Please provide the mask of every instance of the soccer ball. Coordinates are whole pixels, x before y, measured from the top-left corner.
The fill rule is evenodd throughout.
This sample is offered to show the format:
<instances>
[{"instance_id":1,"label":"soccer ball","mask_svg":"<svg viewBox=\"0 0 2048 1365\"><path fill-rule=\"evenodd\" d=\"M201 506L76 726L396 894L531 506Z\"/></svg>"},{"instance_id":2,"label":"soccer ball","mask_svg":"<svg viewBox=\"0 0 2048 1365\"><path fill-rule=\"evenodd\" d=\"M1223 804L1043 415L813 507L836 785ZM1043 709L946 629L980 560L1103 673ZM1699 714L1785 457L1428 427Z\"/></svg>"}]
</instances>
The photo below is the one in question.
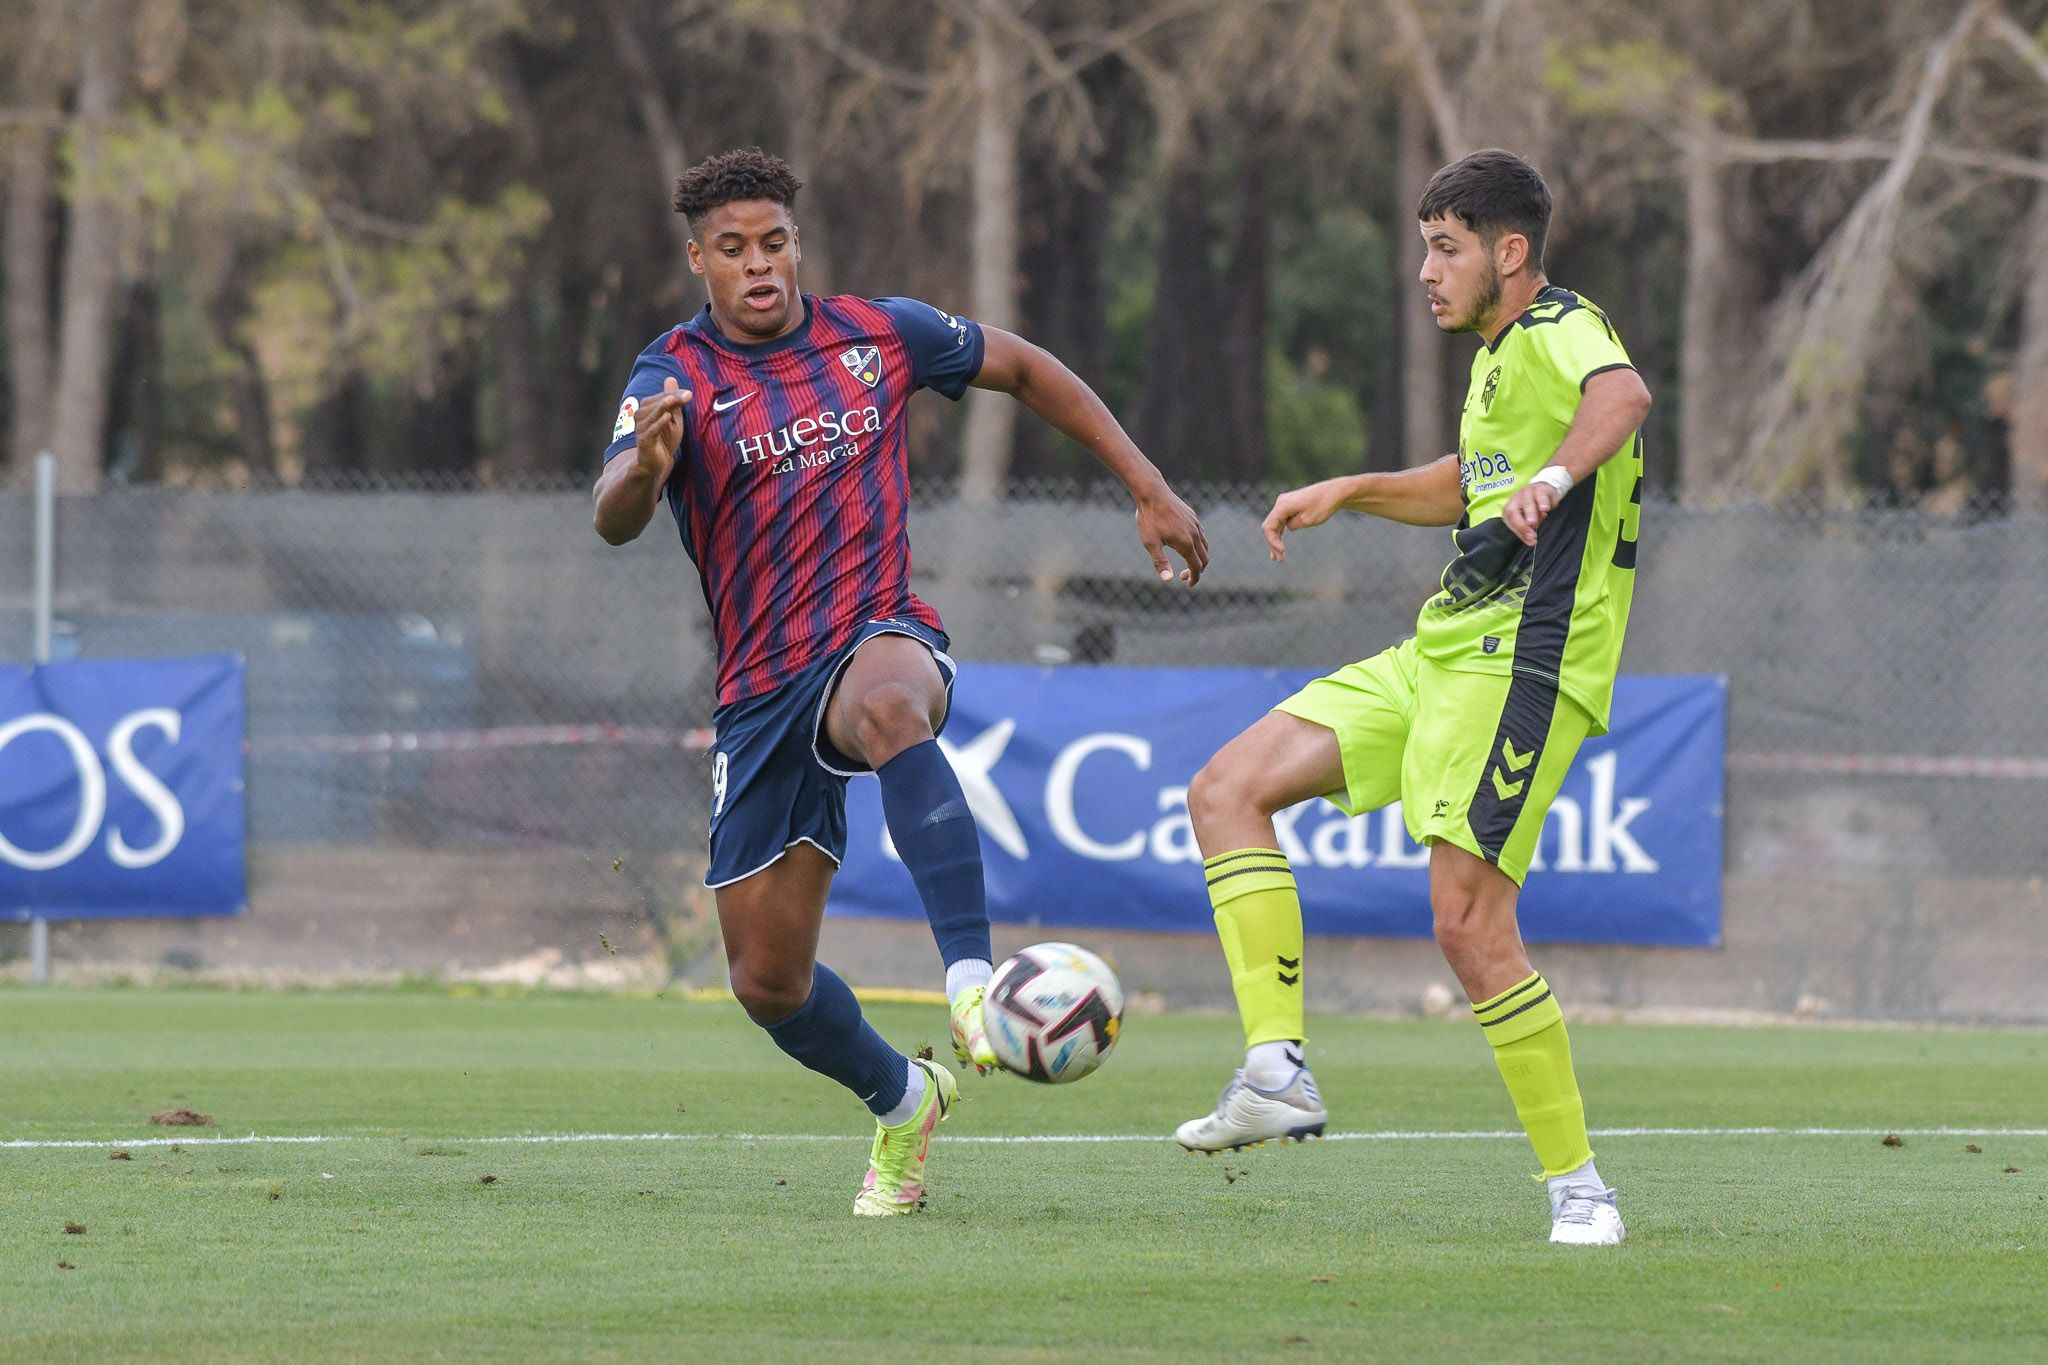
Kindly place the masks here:
<instances>
[{"instance_id":1,"label":"soccer ball","mask_svg":"<svg viewBox=\"0 0 2048 1365\"><path fill-rule=\"evenodd\" d=\"M1103 1063L1118 1039L1124 1000L1119 980L1103 960L1085 949L1066 943L1043 943L1022 950L997 967L985 996L984 1023L989 1043L1004 1069L1042 1083L1066 1083L1088 1076Z\"/></svg>"}]
</instances>

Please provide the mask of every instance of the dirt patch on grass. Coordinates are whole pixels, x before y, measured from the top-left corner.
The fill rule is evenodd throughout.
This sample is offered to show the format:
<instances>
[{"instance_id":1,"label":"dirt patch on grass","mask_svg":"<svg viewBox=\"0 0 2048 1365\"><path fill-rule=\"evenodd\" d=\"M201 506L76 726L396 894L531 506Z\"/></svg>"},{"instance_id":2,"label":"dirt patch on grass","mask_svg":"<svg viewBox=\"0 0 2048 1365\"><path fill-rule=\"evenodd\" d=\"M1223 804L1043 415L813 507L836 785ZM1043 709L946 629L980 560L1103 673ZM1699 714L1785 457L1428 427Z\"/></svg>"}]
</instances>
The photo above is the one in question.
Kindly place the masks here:
<instances>
[{"instance_id":1,"label":"dirt patch on grass","mask_svg":"<svg viewBox=\"0 0 2048 1365\"><path fill-rule=\"evenodd\" d=\"M188 1108L176 1108L152 1115L149 1120L152 1125L165 1126L214 1126L216 1121L213 1116L199 1113Z\"/></svg>"}]
</instances>

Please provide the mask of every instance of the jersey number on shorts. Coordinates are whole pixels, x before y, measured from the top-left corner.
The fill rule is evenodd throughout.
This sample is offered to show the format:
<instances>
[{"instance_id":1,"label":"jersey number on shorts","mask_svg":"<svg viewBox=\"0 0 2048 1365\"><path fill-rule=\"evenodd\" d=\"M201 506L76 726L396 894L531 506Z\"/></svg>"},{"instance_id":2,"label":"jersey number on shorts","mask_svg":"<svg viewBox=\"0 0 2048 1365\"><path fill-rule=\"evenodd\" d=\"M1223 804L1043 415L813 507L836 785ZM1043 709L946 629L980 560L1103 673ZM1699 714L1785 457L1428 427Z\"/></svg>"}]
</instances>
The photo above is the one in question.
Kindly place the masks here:
<instances>
[{"instance_id":1,"label":"jersey number on shorts","mask_svg":"<svg viewBox=\"0 0 2048 1365\"><path fill-rule=\"evenodd\" d=\"M714 799L711 819L715 821L721 814L727 791L728 775L728 758L725 752L719 751L714 754L713 773L712 779Z\"/></svg>"}]
</instances>

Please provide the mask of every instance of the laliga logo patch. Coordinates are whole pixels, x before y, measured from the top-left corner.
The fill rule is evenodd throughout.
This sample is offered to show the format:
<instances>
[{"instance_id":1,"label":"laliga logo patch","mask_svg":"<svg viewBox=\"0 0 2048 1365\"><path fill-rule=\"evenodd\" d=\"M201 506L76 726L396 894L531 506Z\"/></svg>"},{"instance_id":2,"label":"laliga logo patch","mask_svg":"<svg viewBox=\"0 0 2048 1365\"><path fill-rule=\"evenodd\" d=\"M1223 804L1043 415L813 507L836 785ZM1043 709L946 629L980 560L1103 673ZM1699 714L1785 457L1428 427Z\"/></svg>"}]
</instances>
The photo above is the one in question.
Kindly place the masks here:
<instances>
[{"instance_id":1,"label":"laliga logo patch","mask_svg":"<svg viewBox=\"0 0 2048 1365\"><path fill-rule=\"evenodd\" d=\"M613 439L619 439L635 432L636 414L639 405L637 397L627 397L622 404L614 426Z\"/></svg>"},{"instance_id":2,"label":"laliga logo patch","mask_svg":"<svg viewBox=\"0 0 2048 1365\"><path fill-rule=\"evenodd\" d=\"M879 348L872 346L855 346L841 353L840 360L847 370L871 388L879 381Z\"/></svg>"}]
</instances>

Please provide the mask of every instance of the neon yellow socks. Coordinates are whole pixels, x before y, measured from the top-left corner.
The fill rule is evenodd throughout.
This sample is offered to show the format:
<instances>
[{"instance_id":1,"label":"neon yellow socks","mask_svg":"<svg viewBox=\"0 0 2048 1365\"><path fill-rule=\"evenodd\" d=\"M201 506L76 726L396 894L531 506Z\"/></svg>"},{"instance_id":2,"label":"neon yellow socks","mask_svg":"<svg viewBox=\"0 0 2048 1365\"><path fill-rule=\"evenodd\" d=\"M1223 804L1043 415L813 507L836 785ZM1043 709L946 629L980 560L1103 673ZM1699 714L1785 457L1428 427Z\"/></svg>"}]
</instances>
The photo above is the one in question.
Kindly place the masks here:
<instances>
[{"instance_id":1,"label":"neon yellow socks","mask_svg":"<svg viewBox=\"0 0 2048 1365\"><path fill-rule=\"evenodd\" d=\"M1559 1176L1575 1170L1592 1160L1581 1096L1576 1082L1562 1010L1540 972L1508 990L1473 1007L1538 1159L1542 1162L1545 1176Z\"/></svg>"},{"instance_id":2,"label":"neon yellow socks","mask_svg":"<svg viewBox=\"0 0 2048 1365\"><path fill-rule=\"evenodd\" d=\"M1249 1046L1304 1038L1302 981L1303 927L1295 878L1284 855L1275 849L1245 849L1225 853L1204 862L1209 894Z\"/></svg>"}]
</instances>

